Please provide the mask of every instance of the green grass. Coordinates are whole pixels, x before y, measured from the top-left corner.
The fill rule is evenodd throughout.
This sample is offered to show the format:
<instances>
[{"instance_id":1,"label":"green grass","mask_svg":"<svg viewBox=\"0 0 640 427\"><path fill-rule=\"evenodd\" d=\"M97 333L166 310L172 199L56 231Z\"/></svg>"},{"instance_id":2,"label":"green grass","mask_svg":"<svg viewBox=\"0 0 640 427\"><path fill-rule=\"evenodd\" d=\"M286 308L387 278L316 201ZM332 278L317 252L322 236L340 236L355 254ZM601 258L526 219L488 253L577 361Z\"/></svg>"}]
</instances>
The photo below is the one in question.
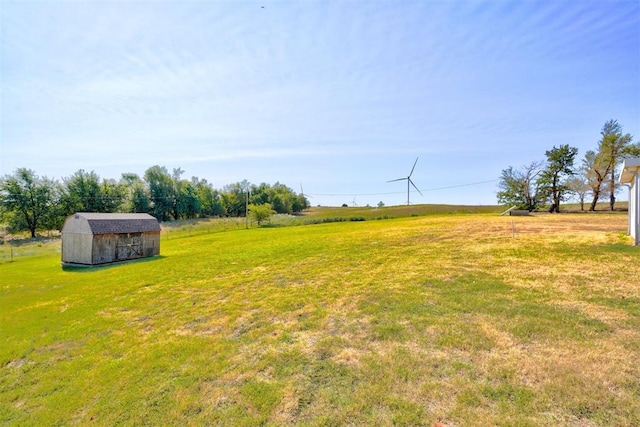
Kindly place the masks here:
<instances>
[{"instance_id":1,"label":"green grass","mask_svg":"<svg viewBox=\"0 0 640 427\"><path fill-rule=\"evenodd\" d=\"M0 265L0 425L214 425L435 425L640 425L640 289L631 278L640 276L640 253L625 236L625 214L572 214L509 218L492 214L436 213L383 220L347 221L305 226L244 229L243 224L184 223L163 231L161 257L99 268L61 270L57 246L40 246L37 251Z\"/></svg>"}]
</instances>

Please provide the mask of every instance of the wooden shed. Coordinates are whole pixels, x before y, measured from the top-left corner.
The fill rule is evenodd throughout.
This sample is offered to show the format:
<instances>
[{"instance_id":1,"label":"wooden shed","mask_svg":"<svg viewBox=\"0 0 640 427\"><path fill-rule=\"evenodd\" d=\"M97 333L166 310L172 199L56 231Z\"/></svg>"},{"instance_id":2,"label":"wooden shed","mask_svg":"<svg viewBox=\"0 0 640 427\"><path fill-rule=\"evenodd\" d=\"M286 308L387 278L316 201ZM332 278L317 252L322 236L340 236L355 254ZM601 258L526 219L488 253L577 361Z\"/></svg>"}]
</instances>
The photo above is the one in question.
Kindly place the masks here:
<instances>
[{"instance_id":1,"label":"wooden shed","mask_svg":"<svg viewBox=\"0 0 640 427\"><path fill-rule=\"evenodd\" d=\"M160 246L160 227L157 219L148 214L134 213L130 214L110 213L77 213L67 218L62 229L62 265L96 265L154 256L159 254Z\"/></svg>"},{"instance_id":2,"label":"wooden shed","mask_svg":"<svg viewBox=\"0 0 640 427\"><path fill-rule=\"evenodd\" d=\"M634 245L640 245L640 157L635 157L624 160L619 180L621 184L629 185L628 219L628 233L634 240Z\"/></svg>"}]
</instances>

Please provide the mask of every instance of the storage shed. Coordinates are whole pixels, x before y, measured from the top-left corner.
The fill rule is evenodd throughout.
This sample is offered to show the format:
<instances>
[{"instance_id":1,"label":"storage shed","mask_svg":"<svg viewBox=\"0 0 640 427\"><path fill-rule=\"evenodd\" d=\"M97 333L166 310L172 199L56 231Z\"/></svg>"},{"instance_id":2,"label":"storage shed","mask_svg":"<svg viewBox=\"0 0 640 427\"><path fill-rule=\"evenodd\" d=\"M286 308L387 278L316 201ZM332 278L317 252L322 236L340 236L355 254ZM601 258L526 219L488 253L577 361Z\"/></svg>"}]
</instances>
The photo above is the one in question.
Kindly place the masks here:
<instances>
[{"instance_id":1,"label":"storage shed","mask_svg":"<svg viewBox=\"0 0 640 427\"><path fill-rule=\"evenodd\" d=\"M640 157L633 157L625 160L622 167L622 171L619 179L621 184L630 185L628 208L628 216L629 218L628 233L634 240L634 245L640 245L640 161Z\"/></svg>"},{"instance_id":2,"label":"storage shed","mask_svg":"<svg viewBox=\"0 0 640 427\"><path fill-rule=\"evenodd\" d=\"M160 245L160 227L158 222L152 215L137 213L128 214L112 213L77 213L67 218L62 229L62 265L97 265L159 255Z\"/></svg>"}]
</instances>

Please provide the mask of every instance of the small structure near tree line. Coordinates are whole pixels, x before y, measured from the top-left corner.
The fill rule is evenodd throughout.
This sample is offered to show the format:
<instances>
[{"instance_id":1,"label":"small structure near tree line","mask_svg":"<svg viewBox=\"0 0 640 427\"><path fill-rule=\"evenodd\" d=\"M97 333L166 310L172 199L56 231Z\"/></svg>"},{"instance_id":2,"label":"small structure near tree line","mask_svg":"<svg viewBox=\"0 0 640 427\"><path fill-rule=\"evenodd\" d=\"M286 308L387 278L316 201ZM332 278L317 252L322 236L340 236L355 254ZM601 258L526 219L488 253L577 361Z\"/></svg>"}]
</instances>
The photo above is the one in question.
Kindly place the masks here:
<instances>
[{"instance_id":1,"label":"small structure near tree line","mask_svg":"<svg viewBox=\"0 0 640 427\"><path fill-rule=\"evenodd\" d=\"M508 214L510 216L529 216L530 212L527 210L522 210L517 209L517 206L512 206L512 207L508 209L501 213L501 216L504 216Z\"/></svg>"},{"instance_id":2,"label":"small structure near tree line","mask_svg":"<svg viewBox=\"0 0 640 427\"><path fill-rule=\"evenodd\" d=\"M628 208L628 215L629 219L628 228L628 233L634 240L634 245L640 245L640 157L635 157L624 160L619 180L621 184L625 184L630 186Z\"/></svg>"},{"instance_id":3,"label":"small structure near tree line","mask_svg":"<svg viewBox=\"0 0 640 427\"><path fill-rule=\"evenodd\" d=\"M130 214L108 213L77 213L67 218L62 229L62 265L97 265L154 256L159 254L160 246L160 227L157 219L147 214L136 213Z\"/></svg>"}]
</instances>

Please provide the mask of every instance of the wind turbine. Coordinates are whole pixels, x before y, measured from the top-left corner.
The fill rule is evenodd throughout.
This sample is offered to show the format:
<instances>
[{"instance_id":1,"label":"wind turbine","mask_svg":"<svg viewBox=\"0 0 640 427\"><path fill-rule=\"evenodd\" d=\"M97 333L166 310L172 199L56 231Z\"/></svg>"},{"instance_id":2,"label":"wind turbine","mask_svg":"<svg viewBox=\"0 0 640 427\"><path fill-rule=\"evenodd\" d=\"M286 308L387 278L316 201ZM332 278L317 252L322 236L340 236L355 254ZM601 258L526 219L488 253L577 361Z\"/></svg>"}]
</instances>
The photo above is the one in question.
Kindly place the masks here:
<instances>
[{"instance_id":1,"label":"wind turbine","mask_svg":"<svg viewBox=\"0 0 640 427\"><path fill-rule=\"evenodd\" d=\"M301 193L302 196L306 198L309 197L307 198L311 198L313 197L309 195L304 193L303 186L302 188L302 183L300 183Z\"/></svg>"},{"instance_id":2,"label":"wind turbine","mask_svg":"<svg viewBox=\"0 0 640 427\"><path fill-rule=\"evenodd\" d=\"M421 192L415 185L411 179L411 177L413 173L418 160L418 158L416 158L416 159L410 173L407 177L395 179L386 182L394 182L403 180L407 180L407 205L410 205L410 186L412 185L418 192L422 197L423 195Z\"/></svg>"}]
</instances>

